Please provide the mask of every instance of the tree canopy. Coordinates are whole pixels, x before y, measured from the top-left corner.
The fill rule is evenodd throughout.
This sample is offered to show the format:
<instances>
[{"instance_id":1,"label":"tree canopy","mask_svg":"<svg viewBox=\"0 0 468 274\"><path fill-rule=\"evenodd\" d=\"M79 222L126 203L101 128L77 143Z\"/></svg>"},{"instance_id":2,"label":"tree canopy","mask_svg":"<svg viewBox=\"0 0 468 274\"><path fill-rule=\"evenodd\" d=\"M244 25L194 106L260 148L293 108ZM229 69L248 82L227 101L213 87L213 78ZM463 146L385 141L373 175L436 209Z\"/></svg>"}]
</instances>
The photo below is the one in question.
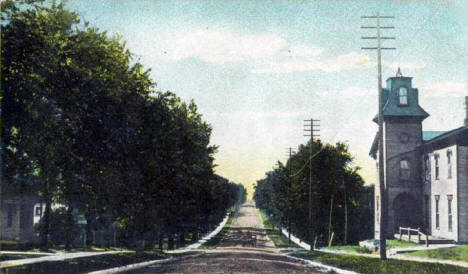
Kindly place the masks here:
<instances>
[{"instance_id":1,"label":"tree canopy","mask_svg":"<svg viewBox=\"0 0 468 274\"><path fill-rule=\"evenodd\" d=\"M245 189L215 174L213 161L217 147L210 144L211 128L198 111L195 102L184 103L175 93L157 90L148 70L135 60L119 36L111 36L82 22L78 14L68 11L63 4L44 5L35 3L16 3L9 1L2 3L1 59L2 123L2 154L5 189L20 194L33 193L41 197L46 209L40 227L42 243L48 246L51 232L50 219L52 203L63 205L66 210L65 243L69 248L76 236L73 230L78 215L85 216L88 245L92 243L91 232L103 227L119 227L121 241L129 244L141 241L150 243L163 238L171 238L189 233L193 235L206 231L222 219L227 209L245 198Z\"/></svg>"},{"instance_id":2,"label":"tree canopy","mask_svg":"<svg viewBox=\"0 0 468 274\"><path fill-rule=\"evenodd\" d=\"M264 179L259 180L255 187L254 198L258 207L266 211L279 225L286 226L290 219L293 232L309 242L313 242L316 238L324 244L329 241L333 232L335 242L344 243L355 243L363 238L372 236L373 215L372 206L372 188L366 186L358 173L358 168L352 166L352 157L348 150L347 144L339 143L335 145L325 144L319 140L299 146L298 151L285 163L278 162L278 166L272 170L267 172ZM309 210L309 187L311 195L311 223L308 222ZM309 184L310 175L312 179ZM312 144L312 154L310 149Z\"/></svg>"}]
</instances>

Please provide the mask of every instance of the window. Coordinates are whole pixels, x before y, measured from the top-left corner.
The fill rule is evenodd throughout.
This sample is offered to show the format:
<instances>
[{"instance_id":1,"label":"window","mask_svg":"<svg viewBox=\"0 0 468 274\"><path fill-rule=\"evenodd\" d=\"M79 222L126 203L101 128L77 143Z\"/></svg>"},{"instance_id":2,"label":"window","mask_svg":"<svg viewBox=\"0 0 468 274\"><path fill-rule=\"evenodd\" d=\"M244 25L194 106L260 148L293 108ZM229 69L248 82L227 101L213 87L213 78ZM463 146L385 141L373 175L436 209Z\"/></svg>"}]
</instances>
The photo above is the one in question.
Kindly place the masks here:
<instances>
[{"instance_id":1,"label":"window","mask_svg":"<svg viewBox=\"0 0 468 274\"><path fill-rule=\"evenodd\" d=\"M400 87L399 92L399 104L402 105L408 105L408 92L406 88L404 87Z\"/></svg>"},{"instance_id":2,"label":"window","mask_svg":"<svg viewBox=\"0 0 468 274\"><path fill-rule=\"evenodd\" d=\"M27 225L28 221L28 213L26 207L26 205L21 205L20 208L20 224L20 229L25 229Z\"/></svg>"},{"instance_id":3,"label":"window","mask_svg":"<svg viewBox=\"0 0 468 274\"><path fill-rule=\"evenodd\" d=\"M424 198L425 207L424 207L426 212L425 212L424 216L425 220L425 224L426 232L429 231L430 227L430 211L431 213L430 206L430 199L429 195L425 195Z\"/></svg>"},{"instance_id":4,"label":"window","mask_svg":"<svg viewBox=\"0 0 468 274\"><path fill-rule=\"evenodd\" d=\"M400 169L399 174L401 178L406 178L406 179L410 177L410 166L409 161L405 159L400 161Z\"/></svg>"},{"instance_id":5,"label":"window","mask_svg":"<svg viewBox=\"0 0 468 274\"><path fill-rule=\"evenodd\" d=\"M380 197L378 196L376 196L376 219L377 223L380 223L380 215L379 211L380 203Z\"/></svg>"},{"instance_id":6,"label":"window","mask_svg":"<svg viewBox=\"0 0 468 274\"><path fill-rule=\"evenodd\" d=\"M439 156L437 153L434 157L435 163L435 179L438 180L439 180Z\"/></svg>"},{"instance_id":7,"label":"window","mask_svg":"<svg viewBox=\"0 0 468 274\"><path fill-rule=\"evenodd\" d=\"M447 161L448 175L448 179L451 179L452 177L452 152L453 151L449 150L447 152Z\"/></svg>"},{"instance_id":8,"label":"window","mask_svg":"<svg viewBox=\"0 0 468 274\"><path fill-rule=\"evenodd\" d=\"M439 203L440 197L439 195L435 195L435 212L436 216L435 217L436 229L439 229L440 227L440 220Z\"/></svg>"},{"instance_id":9,"label":"window","mask_svg":"<svg viewBox=\"0 0 468 274\"><path fill-rule=\"evenodd\" d=\"M426 155L424 157L424 166L425 178L426 182L430 182L431 178L430 161L430 157Z\"/></svg>"},{"instance_id":10,"label":"window","mask_svg":"<svg viewBox=\"0 0 468 274\"><path fill-rule=\"evenodd\" d=\"M453 195L447 195L448 205L448 230L451 232L453 228L453 224L452 209L452 205Z\"/></svg>"},{"instance_id":11,"label":"window","mask_svg":"<svg viewBox=\"0 0 468 274\"><path fill-rule=\"evenodd\" d=\"M7 226L8 228L12 227L13 223L14 207L13 205L8 205L7 210Z\"/></svg>"},{"instance_id":12,"label":"window","mask_svg":"<svg viewBox=\"0 0 468 274\"><path fill-rule=\"evenodd\" d=\"M42 209L39 205L38 207L35 207L35 216L39 216L39 218L42 214Z\"/></svg>"}]
</instances>

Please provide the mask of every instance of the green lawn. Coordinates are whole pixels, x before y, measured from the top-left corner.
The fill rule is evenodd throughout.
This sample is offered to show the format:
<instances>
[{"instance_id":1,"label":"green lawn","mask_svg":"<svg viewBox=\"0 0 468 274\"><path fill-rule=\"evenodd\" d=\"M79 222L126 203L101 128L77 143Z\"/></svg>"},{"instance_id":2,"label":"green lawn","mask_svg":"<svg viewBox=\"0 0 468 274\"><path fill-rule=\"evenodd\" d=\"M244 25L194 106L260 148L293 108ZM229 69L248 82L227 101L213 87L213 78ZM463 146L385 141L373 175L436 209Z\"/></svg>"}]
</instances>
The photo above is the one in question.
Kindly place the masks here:
<instances>
[{"instance_id":1,"label":"green lawn","mask_svg":"<svg viewBox=\"0 0 468 274\"><path fill-rule=\"evenodd\" d=\"M333 246L328 249L334 250L345 251L349 252L362 253L372 253L371 251L365 248L361 247L357 245L345 245L341 246ZM396 240L387 240L387 249L402 247L406 247L417 246L417 244L412 242L407 242Z\"/></svg>"},{"instance_id":2,"label":"green lawn","mask_svg":"<svg viewBox=\"0 0 468 274\"><path fill-rule=\"evenodd\" d=\"M368 254L373 252L365 248L355 245L345 245L343 246L332 246L327 249L334 250L345 251L349 252L362 253L366 253Z\"/></svg>"},{"instance_id":3,"label":"green lawn","mask_svg":"<svg viewBox=\"0 0 468 274\"><path fill-rule=\"evenodd\" d=\"M320 262L328 265L361 273L379 273L405 274L409 273L414 274L434 274L438 273L449 274L468 273L468 269L466 268L449 265L429 263L425 263L408 261L397 260L391 259L384 261L377 258L372 258L363 256L343 254L332 254L320 252L305 252L296 254L294 255L298 257Z\"/></svg>"},{"instance_id":4,"label":"green lawn","mask_svg":"<svg viewBox=\"0 0 468 274\"><path fill-rule=\"evenodd\" d=\"M22 254L3 254L1 255L0 256L0 261L4 261L13 260L21 259L34 258L46 256L47 255L40 255Z\"/></svg>"},{"instance_id":5,"label":"green lawn","mask_svg":"<svg viewBox=\"0 0 468 274\"><path fill-rule=\"evenodd\" d=\"M113 254L89 257L59 261L54 261L31 264L8 268L6 270L8 274L31 273L39 274L62 273L72 274L77 273L85 273L130 264L152 260L162 259L165 257L161 253L153 252L145 252L140 254L132 253Z\"/></svg>"},{"instance_id":6,"label":"green lawn","mask_svg":"<svg viewBox=\"0 0 468 274\"><path fill-rule=\"evenodd\" d=\"M388 240L386 241L387 245L387 249L392 248L407 247L418 246L418 244L413 242L409 242L397 240Z\"/></svg>"},{"instance_id":7,"label":"green lawn","mask_svg":"<svg viewBox=\"0 0 468 274\"><path fill-rule=\"evenodd\" d=\"M60 252L67 252L90 251L106 251L123 250L127 250L126 248L118 247L101 247L97 246L83 247L74 247L69 250L65 250L64 245L59 245L51 247L46 250L41 249L38 244L34 243L27 242L7 241L0 241L1 250L8 251L19 251L38 252L45 251L49 252L53 253Z\"/></svg>"},{"instance_id":8,"label":"green lawn","mask_svg":"<svg viewBox=\"0 0 468 274\"><path fill-rule=\"evenodd\" d=\"M32 243L23 242L11 241L6 241L2 240L4 241L0 241L0 244L1 250L8 251L39 251L39 249L37 245Z\"/></svg>"},{"instance_id":9,"label":"green lawn","mask_svg":"<svg viewBox=\"0 0 468 274\"><path fill-rule=\"evenodd\" d=\"M235 210L231 210L228 219L226 223L220 232L205 243L202 245L202 249L204 247L210 248L218 245L219 243L224 237L227 234L230 227L234 219L235 214Z\"/></svg>"},{"instance_id":10,"label":"green lawn","mask_svg":"<svg viewBox=\"0 0 468 274\"><path fill-rule=\"evenodd\" d=\"M433 250L427 250L408 253L407 254L421 257L441 259L447 260L460 261L468 262L468 245L461 245L459 246L451 247ZM467 272L468 274L468 269Z\"/></svg>"},{"instance_id":11,"label":"green lawn","mask_svg":"<svg viewBox=\"0 0 468 274\"><path fill-rule=\"evenodd\" d=\"M262 219L264 227L267 231L267 233L268 237L272 240L276 247L296 247L298 246L293 243L289 243L289 242L288 238L283 235L279 230L279 229L272 224L265 212L264 212L260 210L260 215Z\"/></svg>"}]
</instances>

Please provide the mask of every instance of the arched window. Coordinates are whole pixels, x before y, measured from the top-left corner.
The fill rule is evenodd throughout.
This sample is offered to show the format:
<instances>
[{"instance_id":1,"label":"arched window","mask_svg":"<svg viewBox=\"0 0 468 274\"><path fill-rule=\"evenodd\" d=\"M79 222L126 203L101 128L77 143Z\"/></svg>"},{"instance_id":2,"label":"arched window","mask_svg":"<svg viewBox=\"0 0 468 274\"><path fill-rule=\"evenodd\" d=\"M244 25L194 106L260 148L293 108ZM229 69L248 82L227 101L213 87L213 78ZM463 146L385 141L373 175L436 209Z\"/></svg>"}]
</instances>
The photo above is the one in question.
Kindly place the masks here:
<instances>
[{"instance_id":1,"label":"arched window","mask_svg":"<svg viewBox=\"0 0 468 274\"><path fill-rule=\"evenodd\" d=\"M408 105L408 90L404 87L400 87L399 92L399 104L402 105Z\"/></svg>"},{"instance_id":2,"label":"arched window","mask_svg":"<svg viewBox=\"0 0 468 274\"><path fill-rule=\"evenodd\" d=\"M405 159L400 161L399 174L401 178L406 178L407 180L410 176L410 164L408 160Z\"/></svg>"}]
</instances>

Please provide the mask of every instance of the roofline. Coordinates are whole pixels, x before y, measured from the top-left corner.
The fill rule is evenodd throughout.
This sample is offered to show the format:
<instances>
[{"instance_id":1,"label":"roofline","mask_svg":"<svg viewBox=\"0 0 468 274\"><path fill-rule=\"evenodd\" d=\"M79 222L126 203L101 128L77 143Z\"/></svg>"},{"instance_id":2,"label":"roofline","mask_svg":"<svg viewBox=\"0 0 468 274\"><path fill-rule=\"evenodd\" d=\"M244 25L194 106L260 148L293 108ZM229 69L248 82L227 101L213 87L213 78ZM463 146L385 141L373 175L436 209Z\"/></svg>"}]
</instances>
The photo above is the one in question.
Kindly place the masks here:
<instances>
[{"instance_id":1,"label":"roofline","mask_svg":"<svg viewBox=\"0 0 468 274\"><path fill-rule=\"evenodd\" d=\"M435 142L440 141L446 138L451 136L454 133L460 134L466 131L468 132L468 126L464 126L448 131L438 136L423 143L423 147L424 145L428 145ZM457 132L458 131L460 132Z\"/></svg>"},{"instance_id":2,"label":"roofline","mask_svg":"<svg viewBox=\"0 0 468 274\"><path fill-rule=\"evenodd\" d=\"M388 76L387 81L391 79L395 79L396 77L396 79L400 78L413 79L413 77L401 76L391 76L393 77L389 77Z\"/></svg>"}]
</instances>

